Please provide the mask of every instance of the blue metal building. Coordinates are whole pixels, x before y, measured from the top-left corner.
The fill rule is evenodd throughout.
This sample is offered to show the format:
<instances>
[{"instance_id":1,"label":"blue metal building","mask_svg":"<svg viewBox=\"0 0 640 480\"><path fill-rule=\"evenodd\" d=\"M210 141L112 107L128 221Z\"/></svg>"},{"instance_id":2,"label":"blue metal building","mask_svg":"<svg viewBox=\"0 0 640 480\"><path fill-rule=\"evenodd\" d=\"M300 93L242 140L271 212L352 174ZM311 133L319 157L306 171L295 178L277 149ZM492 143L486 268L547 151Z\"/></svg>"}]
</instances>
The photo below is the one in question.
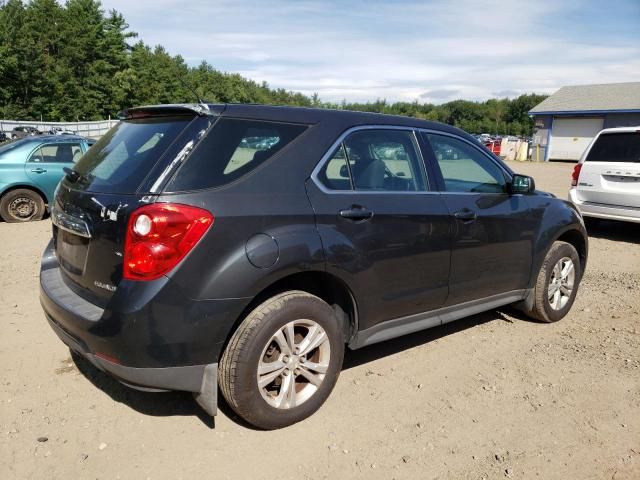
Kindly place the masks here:
<instances>
[{"instance_id":1,"label":"blue metal building","mask_svg":"<svg viewBox=\"0 0 640 480\"><path fill-rule=\"evenodd\" d=\"M529 113L535 120L533 159L546 160L578 160L592 139L601 129L622 126L640 126L640 82L570 86L563 87L532 109Z\"/></svg>"}]
</instances>

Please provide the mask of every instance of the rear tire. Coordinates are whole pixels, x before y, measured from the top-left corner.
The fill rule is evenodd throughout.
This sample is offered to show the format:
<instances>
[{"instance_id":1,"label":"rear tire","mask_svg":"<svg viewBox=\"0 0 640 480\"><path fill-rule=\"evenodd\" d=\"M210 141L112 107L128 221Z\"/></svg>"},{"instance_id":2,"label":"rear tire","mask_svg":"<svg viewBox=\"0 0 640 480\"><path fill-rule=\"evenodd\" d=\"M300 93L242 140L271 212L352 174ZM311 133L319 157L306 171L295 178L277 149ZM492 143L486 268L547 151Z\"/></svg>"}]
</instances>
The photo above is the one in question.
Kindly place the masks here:
<instances>
[{"instance_id":1,"label":"rear tire","mask_svg":"<svg viewBox=\"0 0 640 480\"><path fill-rule=\"evenodd\" d=\"M41 220L45 213L45 203L42 198L37 192L27 189L15 189L4 194L0 200L0 216L5 222L14 223Z\"/></svg>"},{"instance_id":2,"label":"rear tire","mask_svg":"<svg viewBox=\"0 0 640 480\"><path fill-rule=\"evenodd\" d=\"M307 418L320 408L331 392L337 380L342 364L345 344L342 327L332 308L320 298L302 291L290 291L275 296L258 306L245 318L231 338L222 356L219 366L219 383L221 392L231 408L246 421L256 427L267 430L285 427Z\"/></svg>"},{"instance_id":3,"label":"rear tire","mask_svg":"<svg viewBox=\"0 0 640 480\"><path fill-rule=\"evenodd\" d=\"M534 297L532 308L524 312L532 318L549 323L559 321L569 312L574 302L582 275L581 263L577 251L571 244L557 240L551 246L541 266L533 293Z\"/></svg>"}]
</instances>

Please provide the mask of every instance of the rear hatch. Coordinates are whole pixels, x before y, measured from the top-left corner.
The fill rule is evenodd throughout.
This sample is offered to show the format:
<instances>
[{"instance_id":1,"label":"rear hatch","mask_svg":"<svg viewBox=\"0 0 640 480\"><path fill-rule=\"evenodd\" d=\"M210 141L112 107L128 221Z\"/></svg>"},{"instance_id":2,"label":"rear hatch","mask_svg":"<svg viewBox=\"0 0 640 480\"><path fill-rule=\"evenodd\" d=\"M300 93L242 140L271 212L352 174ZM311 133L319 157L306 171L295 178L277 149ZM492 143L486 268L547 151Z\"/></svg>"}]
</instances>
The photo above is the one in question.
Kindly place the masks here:
<instances>
[{"instance_id":1,"label":"rear hatch","mask_svg":"<svg viewBox=\"0 0 640 480\"><path fill-rule=\"evenodd\" d=\"M609 205L640 208L640 130L636 131L612 132L603 133L598 136L585 158L580 171L577 188L577 194L580 201Z\"/></svg>"},{"instance_id":2,"label":"rear hatch","mask_svg":"<svg viewBox=\"0 0 640 480\"><path fill-rule=\"evenodd\" d=\"M167 180L215 120L213 112L186 106L165 106L134 109L127 111L124 118L95 144L63 179L56 192L52 213L54 246L60 267L67 284L80 295L98 305L105 306L122 280L124 246L127 224L130 213L141 205L153 202Z\"/></svg>"}]
</instances>

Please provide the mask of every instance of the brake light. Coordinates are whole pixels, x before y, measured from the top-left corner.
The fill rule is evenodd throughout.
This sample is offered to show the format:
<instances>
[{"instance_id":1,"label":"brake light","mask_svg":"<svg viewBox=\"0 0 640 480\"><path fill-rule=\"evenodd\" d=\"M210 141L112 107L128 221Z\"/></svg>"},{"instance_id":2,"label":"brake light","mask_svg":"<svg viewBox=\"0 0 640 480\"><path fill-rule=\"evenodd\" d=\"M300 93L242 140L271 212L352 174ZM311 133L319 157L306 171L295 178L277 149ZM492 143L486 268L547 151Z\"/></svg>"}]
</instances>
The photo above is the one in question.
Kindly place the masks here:
<instances>
[{"instance_id":1,"label":"brake light","mask_svg":"<svg viewBox=\"0 0 640 480\"><path fill-rule=\"evenodd\" d=\"M214 221L213 215L209 212L200 208L185 205L168 203L158 203L141 207L134 211L129 218L125 240L123 278L134 280L153 280L171 271L199 241Z\"/></svg>"},{"instance_id":2,"label":"brake light","mask_svg":"<svg viewBox=\"0 0 640 480\"><path fill-rule=\"evenodd\" d=\"M572 177L571 186L577 186L582 165L581 163L577 163L579 164L575 165L573 170Z\"/></svg>"}]
</instances>

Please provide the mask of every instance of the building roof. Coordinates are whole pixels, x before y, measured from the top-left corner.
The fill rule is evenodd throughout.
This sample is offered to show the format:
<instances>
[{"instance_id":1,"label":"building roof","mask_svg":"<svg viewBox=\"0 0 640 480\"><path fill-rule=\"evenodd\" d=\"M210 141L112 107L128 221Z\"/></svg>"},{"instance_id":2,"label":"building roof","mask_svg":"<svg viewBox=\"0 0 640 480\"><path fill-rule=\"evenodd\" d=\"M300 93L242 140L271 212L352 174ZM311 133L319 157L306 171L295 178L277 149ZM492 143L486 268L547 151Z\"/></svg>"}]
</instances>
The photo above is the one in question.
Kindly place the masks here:
<instances>
[{"instance_id":1,"label":"building roof","mask_svg":"<svg viewBox=\"0 0 640 480\"><path fill-rule=\"evenodd\" d=\"M545 114L574 113L636 112L640 112L640 82L623 83L565 86L533 108L529 113L533 115Z\"/></svg>"}]
</instances>

